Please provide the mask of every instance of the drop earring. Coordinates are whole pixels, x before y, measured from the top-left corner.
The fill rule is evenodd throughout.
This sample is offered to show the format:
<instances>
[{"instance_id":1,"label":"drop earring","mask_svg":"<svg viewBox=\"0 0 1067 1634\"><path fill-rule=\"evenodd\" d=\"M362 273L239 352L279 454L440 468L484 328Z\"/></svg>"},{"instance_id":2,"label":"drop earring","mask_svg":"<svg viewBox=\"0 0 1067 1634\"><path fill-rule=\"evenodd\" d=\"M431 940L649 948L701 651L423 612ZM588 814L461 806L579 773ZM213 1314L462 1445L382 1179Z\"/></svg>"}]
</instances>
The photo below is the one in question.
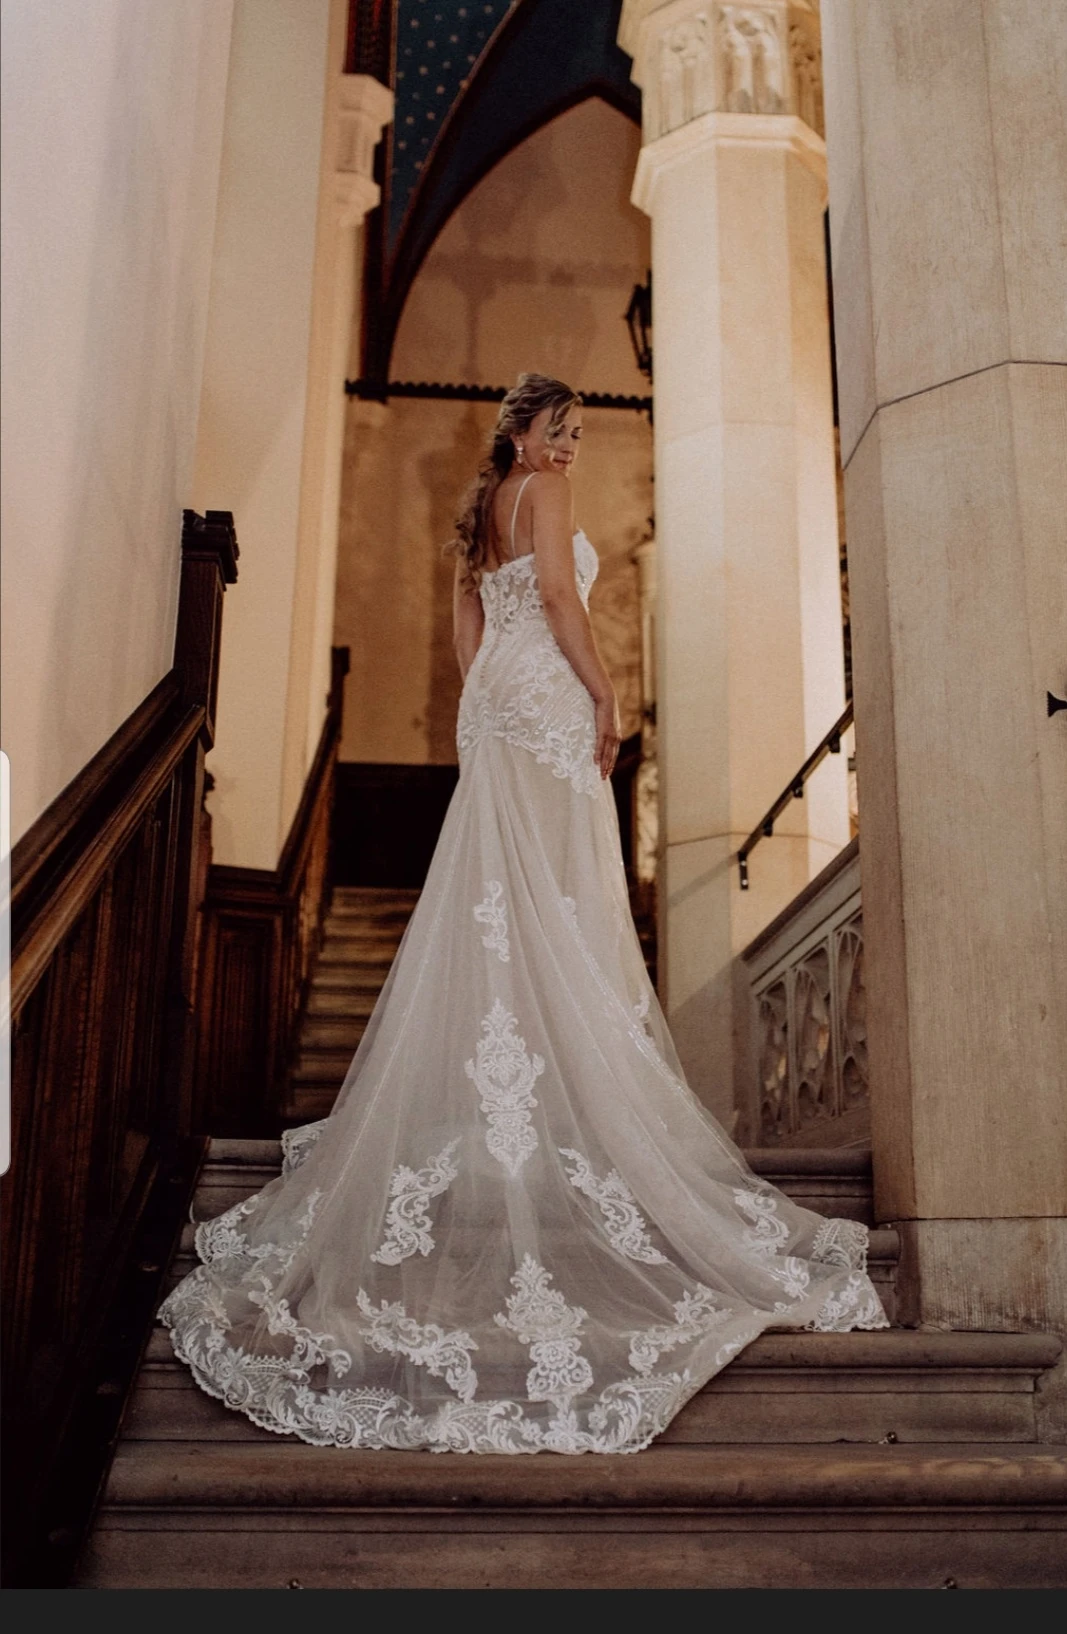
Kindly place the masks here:
<instances>
[{"instance_id":1,"label":"drop earring","mask_svg":"<svg viewBox=\"0 0 1067 1634\"><path fill-rule=\"evenodd\" d=\"M523 445L517 445L517 454L520 463L524 463L524 449Z\"/></svg>"}]
</instances>

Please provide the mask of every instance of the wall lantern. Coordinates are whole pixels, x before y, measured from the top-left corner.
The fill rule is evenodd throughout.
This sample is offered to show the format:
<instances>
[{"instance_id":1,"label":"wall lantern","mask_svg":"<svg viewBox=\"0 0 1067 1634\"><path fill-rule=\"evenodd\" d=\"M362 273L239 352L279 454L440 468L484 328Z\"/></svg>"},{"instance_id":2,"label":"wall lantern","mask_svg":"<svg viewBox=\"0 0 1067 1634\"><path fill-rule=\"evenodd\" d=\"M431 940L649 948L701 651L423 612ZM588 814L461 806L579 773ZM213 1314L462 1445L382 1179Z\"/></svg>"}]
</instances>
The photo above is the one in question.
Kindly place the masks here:
<instances>
[{"instance_id":1,"label":"wall lantern","mask_svg":"<svg viewBox=\"0 0 1067 1634\"><path fill-rule=\"evenodd\" d=\"M651 382L652 378L652 276L649 270L645 284L635 284L625 316L638 370Z\"/></svg>"}]
</instances>

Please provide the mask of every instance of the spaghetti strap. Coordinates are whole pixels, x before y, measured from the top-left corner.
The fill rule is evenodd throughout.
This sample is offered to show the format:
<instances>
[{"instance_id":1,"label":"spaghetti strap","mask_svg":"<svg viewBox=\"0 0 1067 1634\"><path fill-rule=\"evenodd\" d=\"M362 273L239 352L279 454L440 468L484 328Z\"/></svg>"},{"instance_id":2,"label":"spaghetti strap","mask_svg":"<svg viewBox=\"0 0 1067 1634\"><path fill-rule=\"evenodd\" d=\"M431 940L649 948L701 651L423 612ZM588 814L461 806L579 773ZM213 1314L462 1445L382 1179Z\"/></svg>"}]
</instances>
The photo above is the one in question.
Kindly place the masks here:
<instances>
[{"instance_id":1,"label":"spaghetti strap","mask_svg":"<svg viewBox=\"0 0 1067 1634\"><path fill-rule=\"evenodd\" d=\"M531 471L524 479L519 488L512 514L510 530L510 559L515 560L515 547L514 532L518 509L524 489L535 473Z\"/></svg>"}]
</instances>

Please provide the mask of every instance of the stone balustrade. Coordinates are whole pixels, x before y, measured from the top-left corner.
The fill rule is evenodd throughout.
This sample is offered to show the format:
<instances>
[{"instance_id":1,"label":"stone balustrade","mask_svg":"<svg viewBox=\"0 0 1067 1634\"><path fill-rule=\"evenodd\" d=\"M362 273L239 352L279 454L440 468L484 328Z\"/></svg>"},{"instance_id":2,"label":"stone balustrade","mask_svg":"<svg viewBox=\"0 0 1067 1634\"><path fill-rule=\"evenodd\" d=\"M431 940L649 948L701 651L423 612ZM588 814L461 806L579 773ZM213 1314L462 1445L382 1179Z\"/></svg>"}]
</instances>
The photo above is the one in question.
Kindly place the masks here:
<instances>
[{"instance_id":1,"label":"stone balustrade","mask_svg":"<svg viewBox=\"0 0 1067 1634\"><path fill-rule=\"evenodd\" d=\"M870 1129L863 925L857 836L741 954L740 961L751 997L749 1069L740 1081L738 1117L739 1137L759 1146L835 1146L867 1143Z\"/></svg>"}]
</instances>

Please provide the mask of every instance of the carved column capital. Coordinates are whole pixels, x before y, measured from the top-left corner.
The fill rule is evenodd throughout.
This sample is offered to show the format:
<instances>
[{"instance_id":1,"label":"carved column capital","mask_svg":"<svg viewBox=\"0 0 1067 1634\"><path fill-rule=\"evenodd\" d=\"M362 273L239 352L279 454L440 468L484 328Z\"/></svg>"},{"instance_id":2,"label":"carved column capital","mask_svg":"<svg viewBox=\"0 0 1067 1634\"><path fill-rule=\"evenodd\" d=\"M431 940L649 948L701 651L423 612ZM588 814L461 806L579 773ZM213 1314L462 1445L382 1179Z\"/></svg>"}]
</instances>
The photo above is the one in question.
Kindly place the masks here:
<instances>
[{"instance_id":1,"label":"carved column capital","mask_svg":"<svg viewBox=\"0 0 1067 1634\"><path fill-rule=\"evenodd\" d=\"M367 213L380 202L380 190L373 178L374 154L384 127L393 117L393 93L369 74L345 74L339 77L336 104L335 186L334 193L342 225L358 226Z\"/></svg>"},{"instance_id":2,"label":"carved column capital","mask_svg":"<svg viewBox=\"0 0 1067 1634\"><path fill-rule=\"evenodd\" d=\"M710 113L798 116L821 134L822 104L818 14L806 0L649 0L624 0L618 39L621 47L633 57L632 78L642 87L644 138L648 144Z\"/></svg>"},{"instance_id":3,"label":"carved column capital","mask_svg":"<svg viewBox=\"0 0 1067 1634\"><path fill-rule=\"evenodd\" d=\"M652 215L656 185L661 175L679 165L688 163L699 151L723 147L746 148L768 147L784 149L816 175L823 185L822 206L826 204L826 162L824 141L799 119L791 115L751 115L724 113L709 113L641 148L631 194L632 203Z\"/></svg>"}]
</instances>

